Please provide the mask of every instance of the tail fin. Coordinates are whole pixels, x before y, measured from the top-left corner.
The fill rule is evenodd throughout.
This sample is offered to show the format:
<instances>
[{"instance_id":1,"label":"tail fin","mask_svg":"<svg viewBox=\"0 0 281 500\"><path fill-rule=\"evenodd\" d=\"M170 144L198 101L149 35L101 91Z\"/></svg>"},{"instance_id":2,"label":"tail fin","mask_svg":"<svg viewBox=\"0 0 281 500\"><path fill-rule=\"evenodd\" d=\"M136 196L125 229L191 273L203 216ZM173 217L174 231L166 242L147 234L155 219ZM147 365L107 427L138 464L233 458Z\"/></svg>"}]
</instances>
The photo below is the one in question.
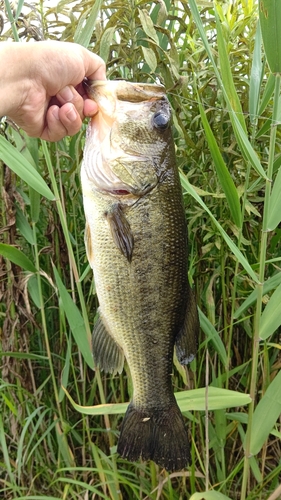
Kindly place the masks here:
<instances>
[{"instance_id":1,"label":"tail fin","mask_svg":"<svg viewBox=\"0 0 281 500\"><path fill-rule=\"evenodd\" d=\"M140 457L144 460L152 460L160 466L165 468L169 471L179 470L187 466L190 457L187 431L179 408L175 402L165 409L137 409L131 402L128 408L122 424L121 431L117 448L117 452L123 457L131 461L137 461Z\"/></svg>"}]
</instances>

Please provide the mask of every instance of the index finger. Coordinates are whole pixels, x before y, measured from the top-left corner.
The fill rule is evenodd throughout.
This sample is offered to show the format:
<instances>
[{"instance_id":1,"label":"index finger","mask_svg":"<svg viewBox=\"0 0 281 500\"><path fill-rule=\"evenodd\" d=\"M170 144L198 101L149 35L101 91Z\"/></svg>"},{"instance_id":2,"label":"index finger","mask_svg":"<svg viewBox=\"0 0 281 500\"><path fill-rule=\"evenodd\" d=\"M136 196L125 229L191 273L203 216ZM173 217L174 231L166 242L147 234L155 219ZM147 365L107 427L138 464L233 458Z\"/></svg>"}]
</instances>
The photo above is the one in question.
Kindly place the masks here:
<instances>
[{"instance_id":1,"label":"index finger","mask_svg":"<svg viewBox=\"0 0 281 500\"><path fill-rule=\"evenodd\" d=\"M91 80L106 80L106 67L105 63L102 58L101 58L97 55L88 51L87 50L88 58L85 74L86 77Z\"/></svg>"}]
</instances>

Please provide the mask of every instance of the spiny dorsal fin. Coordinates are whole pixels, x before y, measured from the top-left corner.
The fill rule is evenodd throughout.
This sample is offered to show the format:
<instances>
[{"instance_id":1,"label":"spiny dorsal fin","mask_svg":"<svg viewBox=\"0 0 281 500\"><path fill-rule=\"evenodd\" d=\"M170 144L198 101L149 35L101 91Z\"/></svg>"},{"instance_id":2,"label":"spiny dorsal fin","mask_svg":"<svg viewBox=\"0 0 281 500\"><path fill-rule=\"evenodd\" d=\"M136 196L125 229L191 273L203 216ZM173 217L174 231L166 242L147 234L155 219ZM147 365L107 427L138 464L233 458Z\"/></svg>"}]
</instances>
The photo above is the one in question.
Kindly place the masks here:
<instances>
[{"instance_id":1,"label":"spiny dorsal fin","mask_svg":"<svg viewBox=\"0 0 281 500\"><path fill-rule=\"evenodd\" d=\"M123 212L120 204L115 204L111 210L105 214L110 226L112 237L116 246L127 259L130 263L132 258L133 247L134 241L130 226L130 225Z\"/></svg>"},{"instance_id":2,"label":"spiny dorsal fin","mask_svg":"<svg viewBox=\"0 0 281 500\"><path fill-rule=\"evenodd\" d=\"M187 364L191 362L194 358L196 354L198 345L199 326L199 322L197 306L194 295L192 290L189 285L187 305L184 322L181 329L176 337L175 344L176 354L178 359L181 364Z\"/></svg>"},{"instance_id":3,"label":"spiny dorsal fin","mask_svg":"<svg viewBox=\"0 0 281 500\"><path fill-rule=\"evenodd\" d=\"M93 355L94 361L96 366L108 373L121 373L123 369L124 359L123 352L118 344L108 332L100 316L94 327L92 338Z\"/></svg>"}]
</instances>

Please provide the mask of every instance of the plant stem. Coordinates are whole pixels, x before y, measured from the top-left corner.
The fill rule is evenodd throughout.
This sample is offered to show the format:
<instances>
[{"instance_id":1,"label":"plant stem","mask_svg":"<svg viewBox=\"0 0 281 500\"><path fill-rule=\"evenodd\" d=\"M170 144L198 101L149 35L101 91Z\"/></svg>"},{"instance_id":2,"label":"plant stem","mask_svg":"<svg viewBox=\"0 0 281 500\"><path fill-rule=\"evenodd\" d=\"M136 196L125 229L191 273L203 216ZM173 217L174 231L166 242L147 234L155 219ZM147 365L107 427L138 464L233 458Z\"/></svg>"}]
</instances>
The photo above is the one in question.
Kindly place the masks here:
<instances>
[{"instance_id":1,"label":"plant stem","mask_svg":"<svg viewBox=\"0 0 281 500\"><path fill-rule=\"evenodd\" d=\"M252 401L249 406L247 431L245 441L245 457L243 477L241 496L241 500L245 500L246 495L250 464L249 462L250 454L252 427L253 415L255 406L255 402L257 382L258 360L260 336L260 321L262 310L263 287L265 276L265 268L267 244L268 222L273 168L275 149L277 122L280 87L280 80L281 74L275 75L275 84L273 110L270 140L267 176L265 187L263 220L260 246L259 265L259 284L257 284L257 299L254 326L254 332L252 350L252 362L251 373L250 394Z\"/></svg>"}]
</instances>

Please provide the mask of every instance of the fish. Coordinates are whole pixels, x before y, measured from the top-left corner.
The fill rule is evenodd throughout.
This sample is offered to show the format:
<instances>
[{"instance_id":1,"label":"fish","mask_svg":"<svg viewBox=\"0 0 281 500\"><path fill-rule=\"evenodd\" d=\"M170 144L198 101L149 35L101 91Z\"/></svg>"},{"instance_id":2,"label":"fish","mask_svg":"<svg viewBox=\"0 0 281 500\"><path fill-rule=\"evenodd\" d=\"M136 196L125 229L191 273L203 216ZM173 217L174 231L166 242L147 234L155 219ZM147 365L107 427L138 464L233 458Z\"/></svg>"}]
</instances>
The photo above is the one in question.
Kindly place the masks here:
<instances>
[{"instance_id":1,"label":"fish","mask_svg":"<svg viewBox=\"0 0 281 500\"><path fill-rule=\"evenodd\" d=\"M122 423L117 448L118 455L130 461L149 460L170 471L180 470L188 465L190 458L188 431L174 395L172 383L173 356L174 348L180 364L188 364L196 356L199 325L196 301L188 280L188 243L186 218L172 132L172 111L163 85L116 80L91 82L86 83L88 96L96 102L99 110L88 125L81 169L81 182L86 223L85 234L86 253L94 274L95 285L99 303L98 318L94 326L92 338L94 365L109 373L121 373L126 359L132 381L133 393Z\"/></svg>"}]
</instances>

